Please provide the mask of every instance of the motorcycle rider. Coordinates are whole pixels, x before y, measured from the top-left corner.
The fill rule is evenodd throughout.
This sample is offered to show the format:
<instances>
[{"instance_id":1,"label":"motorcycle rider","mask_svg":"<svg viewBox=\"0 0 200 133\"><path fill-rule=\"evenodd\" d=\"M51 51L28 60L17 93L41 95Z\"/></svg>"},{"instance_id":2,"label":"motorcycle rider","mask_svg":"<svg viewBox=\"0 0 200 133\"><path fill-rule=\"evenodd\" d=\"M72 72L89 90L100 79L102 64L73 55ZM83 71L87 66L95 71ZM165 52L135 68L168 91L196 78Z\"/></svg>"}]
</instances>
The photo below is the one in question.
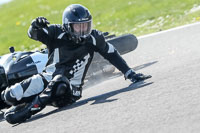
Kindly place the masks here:
<instances>
[{"instance_id":1,"label":"motorcycle rider","mask_svg":"<svg viewBox=\"0 0 200 133\"><path fill-rule=\"evenodd\" d=\"M112 44L106 42L104 37L100 31L92 29L92 16L87 8L79 4L73 4L65 8L63 13L62 20L62 25L56 24L50 24L46 18L42 17L38 17L32 21L30 28L28 30L28 35L30 38L41 42L47 46L49 53L49 58L43 73L35 75L25 80L10 87L3 91L1 95L2 99L4 99L6 103L12 105L5 113L4 116L7 121L12 124L19 123L24 121L40 111L47 105L52 105L56 107L62 107L73 103L80 99L82 94L82 88L84 79L89 66L92 60L94 52L98 52L106 59L118 69L123 73L126 79L130 79L133 83L147 79L152 77L149 75L144 75L140 73L136 73L129 67L125 61L119 54Z\"/></svg>"}]
</instances>

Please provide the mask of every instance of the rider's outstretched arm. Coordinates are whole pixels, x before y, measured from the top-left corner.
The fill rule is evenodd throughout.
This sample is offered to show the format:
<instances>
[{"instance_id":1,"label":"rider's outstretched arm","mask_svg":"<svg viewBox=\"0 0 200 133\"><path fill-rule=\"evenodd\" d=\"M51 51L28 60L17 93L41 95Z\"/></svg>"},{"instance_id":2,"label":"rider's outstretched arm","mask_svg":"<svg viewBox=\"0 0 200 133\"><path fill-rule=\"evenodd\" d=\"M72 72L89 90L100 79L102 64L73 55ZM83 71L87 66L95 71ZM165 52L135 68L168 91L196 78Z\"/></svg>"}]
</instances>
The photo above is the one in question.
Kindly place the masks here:
<instances>
[{"instance_id":1,"label":"rider's outstretched arm","mask_svg":"<svg viewBox=\"0 0 200 133\"><path fill-rule=\"evenodd\" d=\"M138 73L138 74L132 69L130 68L124 59L120 56L119 52L115 49L113 45L105 41L105 39L101 32L97 31L98 30L93 30L92 34L93 44L95 46L95 50L98 52L106 59L112 64L119 70L124 74L125 78L126 79L130 79L133 83L144 80L152 77L150 76L152 75L143 75L142 73Z\"/></svg>"},{"instance_id":2,"label":"rider's outstretched arm","mask_svg":"<svg viewBox=\"0 0 200 133\"><path fill-rule=\"evenodd\" d=\"M42 43L47 45L48 44L52 41L54 33L55 32L54 29L55 26L53 25L48 25L49 23L47 19L43 17L38 17L32 21L31 25L28 30L28 35L30 38L35 40L38 41L42 42Z\"/></svg>"},{"instance_id":3,"label":"rider's outstretched arm","mask_svg":"<svg viewBox=\"0 0 200 133\"><path fill-rule=\"evenodd\" d=\"M105 41L105 39L101 32L96 30L93 30L92 33L92 37L95 44L95 50L98 52L106 59L112 64L119 70L124 74L129 70L130 70L130 68L127 64L125 60L120 56L119 52L115 49L113 45Z\"/></svg>"}]
</instances>

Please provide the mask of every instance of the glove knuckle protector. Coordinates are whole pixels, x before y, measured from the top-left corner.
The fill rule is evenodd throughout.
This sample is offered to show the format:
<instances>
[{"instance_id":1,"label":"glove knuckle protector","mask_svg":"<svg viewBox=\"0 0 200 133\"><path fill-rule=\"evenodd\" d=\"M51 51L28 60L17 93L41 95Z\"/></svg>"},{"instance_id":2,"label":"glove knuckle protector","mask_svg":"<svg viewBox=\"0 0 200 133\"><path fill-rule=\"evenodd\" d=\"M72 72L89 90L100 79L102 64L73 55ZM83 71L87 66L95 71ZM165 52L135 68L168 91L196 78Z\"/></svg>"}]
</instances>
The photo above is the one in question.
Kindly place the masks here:
<instances>
[{"instance_id":1,"label":"glove knuckle protector","mask_svg":"<svg viewBox=\"0 0 200 133\"><path fill-rule=\"evenodd\" d=\"M45 17L38 17L32 21L32 26L34 26L36 28L43 28L47 27L47 23L48 25L49 23Z\"/></svg>"}]
</instances>

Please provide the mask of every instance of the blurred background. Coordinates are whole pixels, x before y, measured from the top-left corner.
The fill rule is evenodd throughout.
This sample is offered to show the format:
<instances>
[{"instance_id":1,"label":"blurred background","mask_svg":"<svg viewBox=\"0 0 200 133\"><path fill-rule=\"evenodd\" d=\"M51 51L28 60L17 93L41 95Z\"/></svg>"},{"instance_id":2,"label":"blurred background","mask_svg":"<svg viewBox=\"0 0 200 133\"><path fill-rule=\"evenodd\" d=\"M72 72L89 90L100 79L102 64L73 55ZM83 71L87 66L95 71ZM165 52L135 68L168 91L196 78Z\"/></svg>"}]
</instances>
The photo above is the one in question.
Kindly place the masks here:
<instances>
[{"instance_id":1,"label":"blurred background","mask_svg":"<svg viewBox=\"0 0 200 133\"><path fill-rule=\"evenodd\" d=\"M131 33L139 36L168 29L174 27L186 24L195 22L200 21L200 0L0 0L0 55L4 54L9 52L7 47L14 46L18 50L22 51L26 50L41 49L41 43L33 40L29 39L27 35L27 31L30 25L31 21L35 18L39 16L44 16L49 20L51 24L62 24L62 13L66 7L70 4L78 3L83 5L87 7L90 11L93 16L93 27L101 31L107 31L113 34L119 35L127 33Z\"/></svg>"}]
</instances>

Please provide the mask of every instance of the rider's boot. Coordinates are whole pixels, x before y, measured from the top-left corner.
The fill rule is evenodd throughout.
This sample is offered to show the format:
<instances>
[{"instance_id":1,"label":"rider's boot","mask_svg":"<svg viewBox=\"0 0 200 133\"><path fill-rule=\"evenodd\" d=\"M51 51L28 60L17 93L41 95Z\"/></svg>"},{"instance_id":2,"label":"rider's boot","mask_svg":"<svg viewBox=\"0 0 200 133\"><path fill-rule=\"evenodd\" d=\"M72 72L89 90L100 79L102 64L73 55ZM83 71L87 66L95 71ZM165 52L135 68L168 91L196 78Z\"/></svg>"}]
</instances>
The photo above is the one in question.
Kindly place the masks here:
<instances>
[{"instance_id":1,"label":"rider's boot","mask_svg":"<svg viewBox=\"0 0 200 133\"><path fill-rule=\"evenodd\" d=\"M26 103L20 104L19 105L10 107L4 114L4 117L10 124L14 124L23 122L30 118L31 116L39 112L43 109L45 108L45 106L41 101L40 97L38 96L36 96L34 100L30 103Z\"/></svg>"}]
</instances>

